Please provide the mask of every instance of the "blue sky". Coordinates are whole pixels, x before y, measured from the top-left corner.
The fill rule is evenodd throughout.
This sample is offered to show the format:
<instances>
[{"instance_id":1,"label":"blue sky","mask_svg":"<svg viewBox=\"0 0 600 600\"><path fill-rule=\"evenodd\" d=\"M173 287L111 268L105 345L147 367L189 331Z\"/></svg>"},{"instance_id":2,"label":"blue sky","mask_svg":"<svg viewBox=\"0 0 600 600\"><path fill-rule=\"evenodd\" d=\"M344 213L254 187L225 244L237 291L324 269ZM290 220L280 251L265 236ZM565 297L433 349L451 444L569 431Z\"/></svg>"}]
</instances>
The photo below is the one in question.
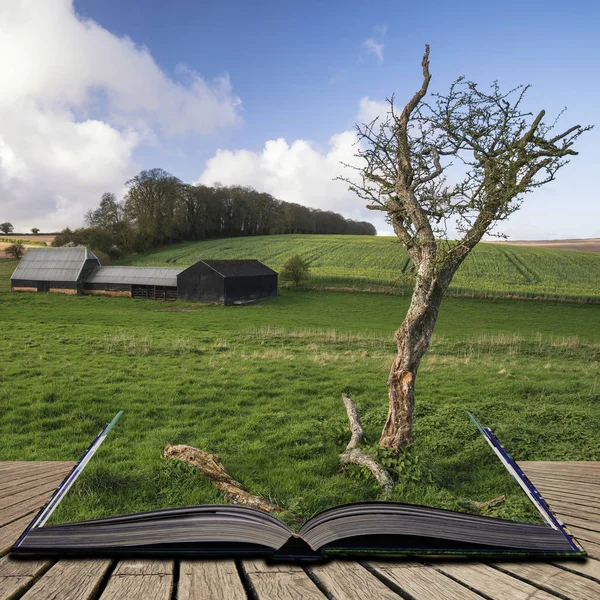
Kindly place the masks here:
<instances>
[{"instance_id":1,"label":"blue sky","mask_svg":"<svg viewBox=\"0 0 600 600\"><path fill-rule=\"evenodd\" d=\"M187 181L249 184L283 199L335 210L353 218L371 218L382 232L390 230L339 182L329 182L341 172L335 165L351 155L350 132L370 100L373 109L393 92L401 105L421 84L420 62L425 43L431 44L431 91L445 91L454 78L463 74L485 86L497 78L504 90L522 83L532 83L528 104L532 110L546 109L552 116L568 105L564 125L598 123L599 6L594 2L416 2L338 1L200 2L189 0L74 0L55 0L56 8L35 16L39 48L7 48L14 54L38 52L39 60L20 69L48 71L49 86L22 85L14 76L20 61L1 58L15 82L15 108L26 98L68 138L75 126L77 141L64 141L65 147L36 130L27 135L57 148L54 169L43 162L36 148L22 146L16 125L5 133L0 123L0 186L8 200L0 218L22 227L79 225L84 211L97 204L101 190L122 194L124 181L142 168L161 167ZM515 238L600 237L600 211L595 173L600 129L594 129L577 144L581 154L558 175L557 181L527 198L524 207L501 228ZM29 27L33 0L8 0L0 10L0 28ZM26 175L48 186L42 199L38 184L29 192L23 184ZM97 163L94 175L83 177L80 170ZM37 111L26 127L40 120ZM23 12L12 11L12 5L22 5ZM96 133L101 146L93 147Z\"/></svg>"}]
</instances>

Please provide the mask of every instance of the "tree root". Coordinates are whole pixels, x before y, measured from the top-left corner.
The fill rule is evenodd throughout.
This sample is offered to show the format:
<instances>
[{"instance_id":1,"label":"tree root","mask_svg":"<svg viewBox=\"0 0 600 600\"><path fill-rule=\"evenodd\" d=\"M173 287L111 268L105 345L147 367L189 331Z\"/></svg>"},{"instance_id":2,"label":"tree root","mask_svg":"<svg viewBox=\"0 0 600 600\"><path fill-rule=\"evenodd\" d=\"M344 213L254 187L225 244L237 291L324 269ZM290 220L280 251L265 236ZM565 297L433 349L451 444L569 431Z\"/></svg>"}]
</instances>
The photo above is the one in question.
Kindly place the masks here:
<instances>
[{"instance_id":1,"label":"tree root","mask_svg":"<svg viewBox=\"0 0 600 600\"><path fill-rule=\"evenodd\" d=\"M359 447L363 438L363 431L356 405L354 401L351 397L344 393L342 397L350 423L350 428L352 433L350 441L345 450L340 456L340 461L342 465L353 464L366 466L383 489L386 496L390 496L394 488L394 484L390 475L384 467L364 452Z\"/></svg>"},{"instance_id":2,"label":"tree root","mask_svg":"<svg viewBox=\"0 0 600 600\"><path fill-rule=\"evenodd\" d=\"M180 460L194 466L201 474L212 482L224 495L228 503L232 504L248 506L269 512L279 512L285 509L271 503L263 497L254 495L244 490L242 485L231 477L226 471L217 455L208 453L187 445L166 445L163 454L164 458Z\"/></svg>"}]
</instances>

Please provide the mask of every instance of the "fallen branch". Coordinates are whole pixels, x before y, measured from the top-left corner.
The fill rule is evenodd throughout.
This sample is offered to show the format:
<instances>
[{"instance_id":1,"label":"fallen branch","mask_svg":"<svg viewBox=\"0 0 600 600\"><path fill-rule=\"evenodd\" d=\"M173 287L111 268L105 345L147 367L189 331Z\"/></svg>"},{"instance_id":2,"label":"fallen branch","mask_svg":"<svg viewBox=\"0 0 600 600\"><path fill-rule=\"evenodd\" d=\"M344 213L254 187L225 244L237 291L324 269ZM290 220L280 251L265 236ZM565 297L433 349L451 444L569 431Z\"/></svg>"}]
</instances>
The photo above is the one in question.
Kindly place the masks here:
<instances>
[{"instance_id":1,"label":"fallen branch","mask_svg":"<svg viewBox=\"0 0 600 600\"><path fill-rule=\"evenodd\" d=\"M368 468L383 489L386 496L390 496L393 492L394 486L392 479L387 470L380 464L364 452L359 447L363 437L363 431L356 405L352 398L344 393L342 397L350 423L350 428L352 433L351 438L345 450L340 456L340 462L344 465L349 464L362 465Z\"/></svg>"},{"instance_id":2,"label":"fallen branch","mask_svg":"<svg viewBox=\"0 0 600 600\"><path fill-rule=\"evenodd\" d=\"M254 495L244 490L242 485L231 477L226 471L217 455L211 454L187 445L166 445L163 454L164 458L180 460L194 466L201 474L212 482L224 495L228 503L233 504L248 506L269 512L281 511L285 509L271 503L263 497Z\"/></svg>"}]
</instances>

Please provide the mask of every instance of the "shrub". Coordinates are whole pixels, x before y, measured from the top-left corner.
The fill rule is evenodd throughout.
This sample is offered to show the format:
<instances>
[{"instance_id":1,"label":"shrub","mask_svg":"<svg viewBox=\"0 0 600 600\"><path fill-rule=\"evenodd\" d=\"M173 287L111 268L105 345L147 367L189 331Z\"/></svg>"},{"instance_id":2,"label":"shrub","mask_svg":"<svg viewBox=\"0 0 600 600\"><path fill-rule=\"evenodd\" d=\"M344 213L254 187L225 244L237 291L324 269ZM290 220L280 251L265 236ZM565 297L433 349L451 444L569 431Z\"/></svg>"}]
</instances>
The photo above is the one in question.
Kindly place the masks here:
<instances>
[{"instance_id":1,"label":"shrub","mask_svg":"<svg viewBox=\"0 0 600 600\"><path fill-rule=\"evenodd\" d=\"M303 279L308 279L310 272L310 267L308 261L304 260L300 255L296 254L285 263L281 274L283 280L292 281L297 286Z\"/></svg>"},{"instance_id":2,"label":"shrub","mask_svg":"<svg viewBox=\"0 0 600 600\"><path fill-rule=\"evenodd\" d=\"M20 243L15 243L5 248L5 252L7 256L17 259L21 258L25 252L25 247Z\"/></svg>"},{"instance_id":3,"label":"shrub","mask_svg":"<svg viewBox=\"0 0 600 600\"><path fill-rule=\"evenodd\" d=\"M111 264L111 260L109 255L101 250L93 249L92 252L99 260L102 266L107 266Z\"/></svg>"}]
</instances>

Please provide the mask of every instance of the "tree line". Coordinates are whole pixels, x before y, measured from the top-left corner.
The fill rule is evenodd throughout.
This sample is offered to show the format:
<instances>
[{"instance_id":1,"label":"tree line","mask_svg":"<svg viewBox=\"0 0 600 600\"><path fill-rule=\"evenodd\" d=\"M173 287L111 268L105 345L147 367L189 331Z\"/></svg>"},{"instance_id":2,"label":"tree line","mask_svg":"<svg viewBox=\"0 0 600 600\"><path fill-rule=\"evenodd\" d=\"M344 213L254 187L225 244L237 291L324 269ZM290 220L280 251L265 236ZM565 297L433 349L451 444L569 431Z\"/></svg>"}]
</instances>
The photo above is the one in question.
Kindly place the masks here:
<instances>
[{"instance_id":1,"label":"tree line","mask_svg":"<svg viewBox=\"0 0 600 600\"><path fill-rule=\"evenodd\" d=\"M141 251L173 243L214 238L279 234L339 234L376 235L376 229L371 223L354 221L334 212L315 209L277 199L267 193L257 191L250 187L216 185L212 186L186 184L166 171L157 168L143 171L125 183L128 191L120 202L113 193L104 193L97 209L89 211L86 216L86 227L74 230L65 229L53 240L53 245L60 246L70 242L87 245L108 254L114 258L127 253Z\"/></svg>"}]
</instances>

